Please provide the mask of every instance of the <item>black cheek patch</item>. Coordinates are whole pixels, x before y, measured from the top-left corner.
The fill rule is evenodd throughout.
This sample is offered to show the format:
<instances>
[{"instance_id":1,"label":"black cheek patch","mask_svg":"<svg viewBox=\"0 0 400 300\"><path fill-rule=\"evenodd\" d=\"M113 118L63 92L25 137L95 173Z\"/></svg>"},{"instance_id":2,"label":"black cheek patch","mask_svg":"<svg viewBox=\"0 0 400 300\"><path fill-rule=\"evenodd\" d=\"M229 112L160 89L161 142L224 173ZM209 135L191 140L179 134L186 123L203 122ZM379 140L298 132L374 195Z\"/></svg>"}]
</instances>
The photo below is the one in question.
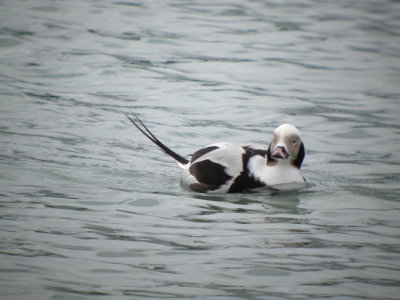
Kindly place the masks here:
<instances>
[{"instance_id":1,"label":"black cheek patch","mask_svg":"<svg viewBox=\"0 0 400 300\"><path fill-rule=\"evenodd\" d=\"M233 177L226 174L224 165L219 164L214 162L210 160L205 160L203 161L197 162L190 166L189 169L190 174L194 176L200 184L204 184L205 185L210 186L210 189L216 189L220 186L224 184Z\"/></svg>"},{"instance_id":2,"label":"black cheek patch","mask_svg":"<svg viewBox=\"0 0 400 300\"><path fill-rule=\"evenodd\" d=\"M305 144L301 143L300 148L298 154L296 158L293 162L293 165L299 169L300 169L305 156L305 150L304 145Z\"/></svg>"}]
</instances>

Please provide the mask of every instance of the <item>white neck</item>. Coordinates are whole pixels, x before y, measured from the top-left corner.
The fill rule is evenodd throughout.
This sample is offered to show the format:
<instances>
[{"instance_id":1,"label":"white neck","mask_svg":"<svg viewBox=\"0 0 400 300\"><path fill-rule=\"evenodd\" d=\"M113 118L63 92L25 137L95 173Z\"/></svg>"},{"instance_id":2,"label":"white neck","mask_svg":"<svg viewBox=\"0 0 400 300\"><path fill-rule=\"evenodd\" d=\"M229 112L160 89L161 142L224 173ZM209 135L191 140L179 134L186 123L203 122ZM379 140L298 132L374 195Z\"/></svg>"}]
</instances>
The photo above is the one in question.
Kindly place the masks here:
<instances>
[{"instance_id":1,"label":"white neck","mask_svg":"<svg viewBox=\"0 0 400 300\"><path fill-rule=\"evenodd\" d=\"M301 174L300 170L289 163L285 162L279 162L272 166L266 166L266 159L260 156L254 156L249 160L248 166L250 173L257 179L269 186L298 182L304 182L304 179Z\"/></svg>"}]
</instances>

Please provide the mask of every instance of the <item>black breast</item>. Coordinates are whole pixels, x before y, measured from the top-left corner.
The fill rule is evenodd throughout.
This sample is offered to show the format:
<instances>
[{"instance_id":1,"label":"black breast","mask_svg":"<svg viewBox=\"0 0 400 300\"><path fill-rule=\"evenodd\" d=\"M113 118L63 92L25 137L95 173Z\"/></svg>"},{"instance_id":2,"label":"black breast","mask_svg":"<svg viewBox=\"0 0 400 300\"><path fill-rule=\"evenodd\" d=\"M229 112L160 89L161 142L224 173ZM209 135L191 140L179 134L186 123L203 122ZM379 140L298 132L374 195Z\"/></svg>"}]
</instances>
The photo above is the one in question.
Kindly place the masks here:
<instances>
[{"instance_id":1,"label":"black breast","mask_svg":"<svg viewBox=\"0 0 400 300\"><path fill-rule=\"evenodd\" d=\"M267 153L267 150L254 149L250 147L246 146L242 148L246 151L242 154L243 166L243 170L240 175L236 177L229 189L228 193L235 193L247 191L265 186L266 185L255 178L251 175L248 169L248 163L251 157L258 155L265 157Z\"/></svg>"}]
</instances>

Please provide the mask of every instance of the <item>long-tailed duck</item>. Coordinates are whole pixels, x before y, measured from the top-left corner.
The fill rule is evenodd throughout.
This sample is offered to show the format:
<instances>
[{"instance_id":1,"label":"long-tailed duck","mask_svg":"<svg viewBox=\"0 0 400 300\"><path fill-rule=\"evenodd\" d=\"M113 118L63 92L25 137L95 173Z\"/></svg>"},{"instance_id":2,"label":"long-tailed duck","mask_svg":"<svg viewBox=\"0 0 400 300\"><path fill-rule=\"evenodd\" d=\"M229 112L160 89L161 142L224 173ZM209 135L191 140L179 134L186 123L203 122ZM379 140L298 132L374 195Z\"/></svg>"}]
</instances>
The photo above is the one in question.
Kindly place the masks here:
<instances>
[{"instance_id":1,"label":"long-tailed duck","mask_svg":"<svg viewBox=\"0 0 400 300\"><path fill-rule=\"evenodd\" d=\"M304 145L301 139L299 130L292 125L288 124L281 125L275 129L272 140L267 150L253 148L249 146L239 146L228 143L218 143L207 146L194 152L189 160L178 154L162 143L144 124L134 113L134 118L127 116L131 123L164 152L179 162L179 166L184 169L182 180L183 185L197 192L222 193L233 193L250 191L262 187L280 187L285 184L298 183L304 183L305 179L301 174L300 170L305 154Z\"/></svg>"}]
</instances>

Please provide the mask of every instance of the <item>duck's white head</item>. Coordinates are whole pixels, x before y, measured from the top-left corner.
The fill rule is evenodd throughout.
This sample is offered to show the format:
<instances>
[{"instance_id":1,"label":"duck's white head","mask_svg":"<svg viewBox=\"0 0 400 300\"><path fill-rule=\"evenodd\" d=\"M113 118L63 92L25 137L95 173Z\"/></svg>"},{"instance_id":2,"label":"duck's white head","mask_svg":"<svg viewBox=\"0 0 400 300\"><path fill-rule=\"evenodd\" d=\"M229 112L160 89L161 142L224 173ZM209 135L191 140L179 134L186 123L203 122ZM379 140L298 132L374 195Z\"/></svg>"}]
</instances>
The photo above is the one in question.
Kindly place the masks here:
<instances>
[{"instance_id":1,"label":"duck's white head","mask_svg":"<svg viewBox=\"0 0 400 300\"><path fill-rule=\"evenodd\" d=\"M282 124L274 130L273 137L268 149L267 154L267 165L272 166L278 164L287 163L291 164L297 168L300 169L302 163L304 159L305 154L304 145L301 139L300 133L298 129L294 126L290 124Z\"/></svg>"}]
</instances>

